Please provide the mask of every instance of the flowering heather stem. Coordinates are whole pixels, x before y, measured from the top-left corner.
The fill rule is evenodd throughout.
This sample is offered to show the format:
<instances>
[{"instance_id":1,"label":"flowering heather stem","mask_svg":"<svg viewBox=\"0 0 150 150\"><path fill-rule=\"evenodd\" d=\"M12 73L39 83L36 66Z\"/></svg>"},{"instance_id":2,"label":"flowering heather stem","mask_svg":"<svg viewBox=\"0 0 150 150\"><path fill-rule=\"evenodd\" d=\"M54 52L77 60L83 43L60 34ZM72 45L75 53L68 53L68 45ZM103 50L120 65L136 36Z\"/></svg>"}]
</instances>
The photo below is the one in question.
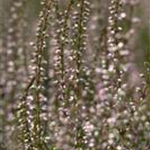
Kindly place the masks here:
<instances>
[{"instance_id":1,"label":"flowering heather stem","mask_svg":"<svg viewBox=\"0 0 150 150\"><path fill-rule=\"evenodd\" d=\"M81 1L77 3L77 5L79 8L79 12L77 18L76 18L77 20L74 26L76 32L75 36L73 40L73 44L75 63L76 67L75 72L76 88L75 89L75 103L74 108L76 112L75 127L76 132L75 143L75 148L78 149L84 149L85 147L84 138L83 140L84 134L83 128L82 125L81 112L82 95L82 90L84 89L83 84L84 80L83 76L84 72L83 61L84 50L86 49L85 46L85 38L86 28L89 12L89 1L85 0L81 0Z\"/></svg>"},{"instance_id":2,"label":"flowering heather stem","mask_svg":"<svg viewBox=\"0 0 150 150\"><path fill-rule=\"evenodd\" d=\"M46 40L47 34L46 34L48 26L49 17L51 8L53 1L54 0L46 0L42 2L41 2L43 6L43 9L40 14L40 19L37 32L37 36L36 53L36 58L35 62L36 66L35 75L35 84L36 88L35 95L35 111L33 133L36 136L32 138L34 138L37 140L35 144L37 144L37 149L40 148L43 150L48 148L45 147L45 140L43 136L42 130L41 116L40 118L41 112L41 96L39 96L43 93L41 93L42 87L42 73L43 69L42 67L43 51L45 50L46 44Z\"/></svg>"}]
</instances>

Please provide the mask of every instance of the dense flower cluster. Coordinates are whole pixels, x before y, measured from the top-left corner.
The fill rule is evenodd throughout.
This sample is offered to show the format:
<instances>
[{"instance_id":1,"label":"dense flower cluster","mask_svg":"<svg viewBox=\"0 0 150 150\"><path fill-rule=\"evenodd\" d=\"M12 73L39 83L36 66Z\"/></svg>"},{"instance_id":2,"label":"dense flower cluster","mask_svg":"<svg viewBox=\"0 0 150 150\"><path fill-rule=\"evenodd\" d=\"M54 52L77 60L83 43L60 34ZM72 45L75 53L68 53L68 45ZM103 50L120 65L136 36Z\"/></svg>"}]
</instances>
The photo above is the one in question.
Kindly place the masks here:
<instances>
[{"instance_id":1,"label":"dense flower cluster","mask_svg":"<svg viewBox=\"0 0 150 150\"><path fill-rule=\"evenodd\" d=\"M41 9L37 20L29 13L33 13L32 7L36 8L35 5L38 1L16 0L6 0L3 4L4 8L9 10L0 26L0 75L0 149L5 150L150 150L150 99L149 92L150 76L149 63L145 62L146 71L143 75L139 73L138 66L135 62L137 56L138 42L138 30L141 24L140 19L136 16L140 6L140 0L75 0L44 0L40 1L41 5L36 10ZM5 13L4 9L0 7L0 12ZM33 19L33 23L29 22ZM7 145L4 141L8 141Z\"/></svg>"}]
</instances>

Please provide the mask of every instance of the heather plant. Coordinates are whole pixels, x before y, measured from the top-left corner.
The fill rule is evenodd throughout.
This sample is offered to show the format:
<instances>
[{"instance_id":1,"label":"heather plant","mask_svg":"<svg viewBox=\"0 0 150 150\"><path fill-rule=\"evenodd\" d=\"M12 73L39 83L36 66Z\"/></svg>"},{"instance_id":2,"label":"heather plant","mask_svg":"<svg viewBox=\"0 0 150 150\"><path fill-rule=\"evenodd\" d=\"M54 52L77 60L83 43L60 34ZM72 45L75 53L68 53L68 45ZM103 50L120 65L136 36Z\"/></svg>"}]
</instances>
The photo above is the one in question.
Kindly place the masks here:
<instances>
[{"instance_id":1,"label":"heather plant","mask_svg":"<svg viewBox=\"0 0 150 150\"><path fill-rule=\"evenodd\" d=\"M150 74L149 65L149 36L144 32L148 32L149 25L145 18L143 6L146 1L132 0L54 0L40 0L36 1L18 0L1 0L0 17L0 118L0 149L5 150L150 150L150 113L149 78Z\"/></svg>"},{"instance_id":2,"label":"heather plant","mask_svg":"<svg viewBox=\"0 0 150 150\"><path fill-rule=\"evenodd\" d=\"M15 98L20 94L15 91L19 91L19 87L16 83L20 81L20 76L24 77L24 81L26 80L26 76L23 71L26 66L20 68L20 65L24 63L24 57L22 54L23 49L26 48L23 46L27 43L22 43L25 44L21 46L22 32L19 27L21 26L24 28L25 23L24 16L24 8L25 4L23 0L22 2L15 0L17 1L10 1L11 5L6 5L6 4L2 2L2 6L6 9L9 9L8 14L5 14L6 18L5 17L2 23L2 29L1 27L2 34L1 36L3 37L1 43L2 43L1 52L1 81L1 92L3 96L2 107L3 112L2 113L3 119L2 138L2 143L6 140L11 143L10 137L14 138L13 137L14 123L13 125L14 113L15 105L17 101L15 101ZM24 85L23 83L20 87L21 87L25 86ZM7 126L4 125L7 124Z\"/></svg>"}]
</instances>

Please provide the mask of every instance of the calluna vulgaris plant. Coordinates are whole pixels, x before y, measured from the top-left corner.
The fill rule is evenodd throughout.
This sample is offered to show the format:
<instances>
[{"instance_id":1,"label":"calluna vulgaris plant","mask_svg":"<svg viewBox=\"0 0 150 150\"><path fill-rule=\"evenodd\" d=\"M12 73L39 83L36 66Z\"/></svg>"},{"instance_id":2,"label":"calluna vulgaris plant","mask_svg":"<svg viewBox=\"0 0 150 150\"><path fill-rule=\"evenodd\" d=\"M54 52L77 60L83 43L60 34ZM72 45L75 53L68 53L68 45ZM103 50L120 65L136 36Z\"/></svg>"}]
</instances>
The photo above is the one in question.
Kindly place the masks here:
<instances>
[{"instance_id":1,"label":"calluna vulgaris plant","mask_svg":"<svg viewBox=\"0 0 150 150\"><path fill-rule=\"evenodd\" d=\"M146 36L141 40L140 33L146 34L140 16L144 11L141 6L145 3L138 0L39 0L1 0L0 17L0 120L0 150L150 150L150 109L149 78L150 74L149 63L149 55L145 56L139 49L148 47L148 40ZM145 45L139 46L140 39ZM140 62L136 62L140 54ZM40 9L39 16L35 16ZM149 54L147 48L145 54Z\"/></svg>"}]
</instances>

